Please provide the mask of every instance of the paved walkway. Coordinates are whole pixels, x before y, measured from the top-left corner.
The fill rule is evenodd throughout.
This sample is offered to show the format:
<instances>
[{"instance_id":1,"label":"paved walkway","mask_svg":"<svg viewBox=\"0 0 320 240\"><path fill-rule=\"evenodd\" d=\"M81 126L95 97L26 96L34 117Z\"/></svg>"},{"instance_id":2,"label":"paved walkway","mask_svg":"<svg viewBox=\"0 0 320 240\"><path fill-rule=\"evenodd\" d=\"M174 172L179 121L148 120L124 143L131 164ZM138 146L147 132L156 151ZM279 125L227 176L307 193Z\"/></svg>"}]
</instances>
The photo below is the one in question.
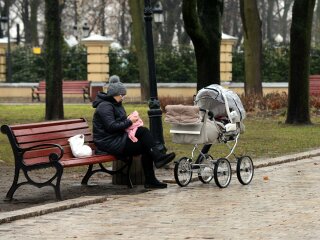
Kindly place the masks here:
<instances>
[{"instance_id":1,"label":"paved walkway","mask_svg":"<svg viewBox=\"0 0 320 240\"><path fill-rule=\"evenodd\" d=\"M0 225L0 239L291 239L319 239L320 233L320 157L316 156L297 161L256 169L255 175L251 184L247 186L241 186L234 175L228 188L220 189L212 183L205 185L197 181L184 188L179 187L175 184L171 184L167 189L150 191L137 194L125 194L112 197L100 203L20 220Z\"/></svg>"}]
</instances>

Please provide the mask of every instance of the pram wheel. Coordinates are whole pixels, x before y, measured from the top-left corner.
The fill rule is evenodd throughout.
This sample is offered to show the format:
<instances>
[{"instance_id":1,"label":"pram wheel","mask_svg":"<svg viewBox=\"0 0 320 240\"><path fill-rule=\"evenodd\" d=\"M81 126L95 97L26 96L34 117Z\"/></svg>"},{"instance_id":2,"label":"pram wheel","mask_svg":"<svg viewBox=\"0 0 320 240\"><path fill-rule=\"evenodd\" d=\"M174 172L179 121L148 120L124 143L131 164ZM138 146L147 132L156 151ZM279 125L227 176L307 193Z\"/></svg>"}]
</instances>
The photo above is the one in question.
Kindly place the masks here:
<instances>
[{"instance_id":1,"label":"pram wheel","mask_svg":"<svg viewBox=\"0 0 320 240\"><path fill-rule=\"evenodd\" d=\"M175 163L174 171L174 175L176 183L180 186L182 187L187 186L190 182L192 177L192 173L191 164L188 158L184 157L179 160L179 161Z\"/></svg>"},{"instance_id":2,"label":"pram wheel","mask_svg":"<svg viewBox=\"0 0 320 240\"><path fill-rule=\"evenodd\" d=\"M198 176L199 180L203 183L208 183L212 180L214 176L213 163L212 164L213 159L211 155L205 154L205 158L203 155L200 156L196 162L196 164L199 164L200 170L199 168Z\"/></svg>"},{"instance_id":3,"label":"pram wheel","mask_svg":"<svg viewBox=\"0 0 320 240\"><path fill-rule=\"evenodd\" d=\"M240 183L244 185L248 185L251 181L253 177L254 173L254 168L252 160L249 156L243 156L239 158L237 162L237 177Z\"/></svg>"},{"instance_id":4,"label":"pram wheel","mask_svg":"<svg viewBox=\"0 0 320 240\"><path fill-rule=\"evenodd\" d=\"M214 171L214 178L216 185L220 187L220 188L224 188L228 186L231 180L231 166L229 161L225 158L219 158L215 164Z\"/></svg>"}]
</instances>

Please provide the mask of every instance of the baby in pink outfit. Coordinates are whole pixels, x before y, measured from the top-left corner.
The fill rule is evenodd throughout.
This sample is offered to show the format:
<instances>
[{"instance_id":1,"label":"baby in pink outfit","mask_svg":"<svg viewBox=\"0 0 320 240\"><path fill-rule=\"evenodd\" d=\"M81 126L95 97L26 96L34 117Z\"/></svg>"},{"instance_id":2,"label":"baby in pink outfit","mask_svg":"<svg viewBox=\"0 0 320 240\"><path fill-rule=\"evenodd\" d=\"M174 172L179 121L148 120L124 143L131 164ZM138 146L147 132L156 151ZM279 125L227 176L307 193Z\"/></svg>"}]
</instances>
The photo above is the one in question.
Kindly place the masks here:
<instances>
[{"instance_id":1,"label":"baby in pink outfit","mask_svg":"<svg viewBox=\"0 0 320 240\"><path fill-rule=\"evenodd\" d=\"M128 132L128 136L132 141L133 142L137 142L138 140L135 136L136 132L138 128L138 127L143 126L143 122L141 118L139 116L139 113L136 111L132 112L129 116L134 116L139 117L139 119L128 128L126 130L127 134Z\"/></svg>"}]
</instances>

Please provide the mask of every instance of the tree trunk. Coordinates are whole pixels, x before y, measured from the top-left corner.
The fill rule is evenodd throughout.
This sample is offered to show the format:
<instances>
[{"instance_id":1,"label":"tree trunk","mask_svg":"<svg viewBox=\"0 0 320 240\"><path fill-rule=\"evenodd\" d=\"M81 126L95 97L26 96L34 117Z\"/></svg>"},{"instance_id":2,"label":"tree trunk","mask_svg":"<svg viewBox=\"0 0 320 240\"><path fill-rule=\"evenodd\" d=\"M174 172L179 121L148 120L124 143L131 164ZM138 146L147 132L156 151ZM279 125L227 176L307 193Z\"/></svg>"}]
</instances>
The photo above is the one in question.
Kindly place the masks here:
<instances>
[{"instance_id":1,"label":"tree trunk","mask_svg":"<svg viewBox=\"0 0 320 240\"><path fill-rule=\"evenodd\" d=\"M165 21L163 25L164 25L164 31L162 31L161 38L162 42L160 43L168 46L172 46L173 36L174 38L174 33L176 29L176 25L181 15L181 10L180 1L172 0L166 0L161 2L163 2L163 10L166 15Z\"/></svg>"},{"instance_id":2,"label":"tree trunk","mask_svg":"<svg viewBox=\"0 0 320 240\"><path fill-rule=\"evenodd\" d=\"M185 28L193 43L195 51L197 66L197 90L198 90L211 84L220 84L220 54L221 32L221 20L223 9L223 1L219 0L201 1L203 0L183 0L182 10Z\"/></svg>"},{"instance_id":3,"label":"tree trunk","mask_svg":"<svg viewBox=\"0 0 320 240\"><path fill-rule=\"evenodd\" d=\"M319 47L320 43L320 2L318 1L316 9L315 27L314 32L314 42L316 47Z\"/></svg>"},{"instance_id":4,"label":"tree trunk","mask_svg":"<svg viewBox=\"0 0 320 240\"><path fill-rule=\"evenodd\" d=\"M46 81L46 120L64 119L62 88L62 64L61 60L62 38L60 22L60 9L59 0L45 0L45 20L46 24L45 33L46 34L45 41L45 55L46 67L45 71Z\"/></svg>"},{"instance_id":5,"label":"tree trunk","mask_svg":"<svg viewBox=\"0 0 320 240\"><path fill-rule=\"evenodd\" d=\"M144 27L143 13L144 11L144 0L129 0L130 13L132 18L132 32L133 36L132 36L136 54L137 54L139 70L139 75L141 87L141 100L144 101L150 99L150 87L148 79L148 68L146 42Z\"/></svg>"},{"instance_id":6,"label":"tree trunk","mask_svg":"<svg viewBox=\"0 0 320 240\"><path fill-rule=\"evenodd\" d=\"M309 79L310 58L311 32L313 15L313 11L315 4L315 0L304 0L306 1L295 0L292 12L292 22L290 36L291 39L290 44L290 59L289 82L289 86L288 109L286 123L291 124L310 124L311 122L310 118L309 97Z\"/></svg>"},{"instance_id":7,"label":"tree trunk","mask_svg":"<svg viewBox=\"0 0 320 240\"><path fill-rule=\"evenodd\" d=\"M262 43L261 22L258 10L256 1L252 1L240 0L240 9L243 27L244 46L245 62L245 94L248 95L253 94L262 96L261 66L262 58Z\"/></svg>"},{"instance_id":8,"label":"tree trunk","mask_svg":"<svg viewBox=\"0 0 320 240\"><path fill-rule=\"evenodd\" d=\"M29 6L30 8L29 0L26 0L22 2L22 21L24 25L25 40L25 44L30 45L32 44L32 40L31 27L29 16Z\"/></svg>"},{"instance_id":9,"label":"tree trunk","mask_svg":"<svg viewBox=\"0 0 320 240\"><path fill-rule=\"evenodd\" d=\"M273 42L274 41L273 34L273 26L274 10L274 6L275 0L268 0L268 4L267 19L267 39L269 42Z\"/></svg>"},{"instance_id":10,"label":"tree trunk","mask_svg":"<svg viewBox=\"0 0 320 240\"><path fill-rule=\"evenodd\" d=\"M124 47L128 45L128 32L126 30L126 25L127 23L125 17L127 9L126 0L122 0L122 2L120 2L121 9L120 10L120 43L122 47Z\"/></svg>"},{"instance_id":11,"label":"tree trunk","mask_svg":"<svg viewBox=\"0 0 320 240\"><path fill-rule=\"evenodd\" d=\"M100 32L102 36L106 36L106 32L105 17L105 12L106 2L105 0L101 0L100 4L101 4L99 19L100 17L100 30L101 28Z\"/></svg>"},{"instance_id":12,"label":"tree trunk","mask_svg":"<svg viewBox=\"0 0 320 240\"><path fill-rule=\"evenodd\" d=\"M291 1L286 1L284 7L283 11L283 15L281 19L280 25L282 29L282 34L284 44L285 43L287 42L287 38L288 22L288 14L291 8L291 5L293 0L289 0Z\"/></svg>"},{"instance_id":13,"label":"tree trunk","mask_svg":"<svg viewBox=\"0 0 320 240\"><path fill-rule=\"evenodd\" d=\"M38 16L38 11L40 3L41 3L40 0L31 0L30 7L31 11L30 9L31 14L30 15L30 22L31 30L30 28L31 34L31 45L34 46L39 46L38 29L38 20L37 22Z\"/></svg>"}]
</instances>

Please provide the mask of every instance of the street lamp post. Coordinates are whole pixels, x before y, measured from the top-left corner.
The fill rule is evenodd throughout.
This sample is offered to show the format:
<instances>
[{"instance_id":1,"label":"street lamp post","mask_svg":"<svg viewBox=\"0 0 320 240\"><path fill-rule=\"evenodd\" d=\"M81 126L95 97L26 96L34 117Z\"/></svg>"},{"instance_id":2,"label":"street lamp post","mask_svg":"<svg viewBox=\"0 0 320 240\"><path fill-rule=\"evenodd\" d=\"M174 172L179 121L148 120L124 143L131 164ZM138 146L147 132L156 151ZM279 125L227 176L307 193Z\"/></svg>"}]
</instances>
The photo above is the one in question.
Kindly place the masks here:
<instances>
[{"instance_id":1,"label":"street lamp post","mask_svg":"<svg viewBox=\"0 0 320 240\"><path fill-rule=\"evenodd\" d=\"M146 31L147 54L148 58L149 81L150 89L149 111L148 112L150 128L151 133L155 140L158 149L163 152L166 152L166 148L165 148L163 135L162 116L162 112L160 107L160 103L158 99L157 86L155 67L154 50L152 28L152 24L153 14L158 14L162 13L162 9L159 8L155 10L151 8L150 0L145 0L144 16Z\"/></svg>"}]
</instances>

